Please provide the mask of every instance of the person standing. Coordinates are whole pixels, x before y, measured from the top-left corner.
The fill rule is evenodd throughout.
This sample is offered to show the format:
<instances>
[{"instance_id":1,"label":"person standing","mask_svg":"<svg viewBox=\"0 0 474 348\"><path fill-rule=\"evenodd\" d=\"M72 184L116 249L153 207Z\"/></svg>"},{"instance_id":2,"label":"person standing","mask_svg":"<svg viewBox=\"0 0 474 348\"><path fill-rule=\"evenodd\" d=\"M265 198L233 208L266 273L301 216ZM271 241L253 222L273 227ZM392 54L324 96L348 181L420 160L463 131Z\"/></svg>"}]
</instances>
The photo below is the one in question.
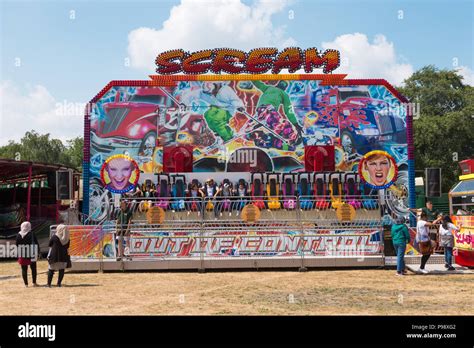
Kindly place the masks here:
<instances>
[{"instance_id":1,"label":"person standing","mask_svg":"<svg viewBox=\"0 0 474 348\"><path fill-rule=\"evenodd\" d=\"M410 236L408 228L405 223L405 217L398 217L395 221L391 228L391 233L392 241L397 257L397 275L402 276L406 274L405 269L404 255L405 255L406 246L410 241Z\"/></svg>"},{"instance_id":2,"label":"person standing","mask_svg":"<svg viewBox=\"0 0 474 348\"><path fill-rule=\"evenodd\" d=\"M444 248L445 262L445 267L450 271L456 270L452 265L452 261L454 242L454 237L453 233L460 228L453 224L451 219L447 214L443 219L442 223L439 229L441 244Z\"/></svg>"},{"instance_id":3,"label":"person standing","mask_svg":"<svg viewBox=\"0 0 474 348\"><path fill-rule=\"evenodd\" d=\"M132 214L129 210L125 201L121 201L120 206L120 210L117 216L116 228L118 240L118 247L119 255L118 260L120 261L124 254L124 238L127 237L127 246L128 244L128 237L130 229L130 225L132 220Z\"/></svg>"},{"instance_id":4,"label":"person standing","mask_svg":"<svg viewBox=\"0 0 474 348\"><path fill-rule=\"evenodd\" d=\"M410 211L417 213L425 213L427 217L426 221L431 222L432 222L437 219L440 213L438 210L434 209L432 201L428 200L426 203L426 206L420 209L416 208L410 209Z\"/></svg>"},{"instance_id":5,"label":"person standing","mask_svg":"<svg viewBox=\"0 0 474 348\"><path fill-rule=\"evenodd\" d=\"M435 209L434 209L432 201L427 201L426 203L426 207L422 208L422 212L424 212L427 216L427 220L428 222L432 222L436 220L441 213L441 212Z\"/></svg>"},{"instance_id":6,"label":"person standing","mask_svg":"<svg viewBox=\"0 0 474 348\"><path fill-rule=\"evenodd\" d=\"M59 272L57 286L60 287L65 273L65 270L70 262L70 257L68 253L68 249L70 244L69 231L66 225L61 224L56 227L56 232L51 238L49 242L50 250L48 254L48 287L51 287L51 285L55 270Z\"/></svg>"},{"instance_id":7,"label":"person standing","mask_svg":"<svg viewBox=\"0 0 474 348\"><path fill-rule=\"evenodd\" d=\"M27 274L28 266L30 266L32 274L33 286L36 287L38 286L36 282L37 276L37 268L36 259L40 252L39 248L39 244L37 239L35 235L31 230L31 222L26 221L21 224L19 232L16 237L16 244L18 252L18 263L20 264L22 272L22 276L25 286L28 287L28 281Z\"/></svg>"},{"instance_id":8,"label":"person standing","mask_svg":"<svg viewBox=\"0 0 474 348\"><path fill-rule=\"evenodd\" d=\"M427 262L435 247L436 242L431 240L430 235L429 227L435 226L441 220L441 216L433 222L428 222L427 219L428 218L426 213L422 212L416 228L417 232L416 236L416 240L419 245L419 249L422 254L421 262L419 272L425 274L430 273L424 268Z\"/></svg>"}]
</instances>

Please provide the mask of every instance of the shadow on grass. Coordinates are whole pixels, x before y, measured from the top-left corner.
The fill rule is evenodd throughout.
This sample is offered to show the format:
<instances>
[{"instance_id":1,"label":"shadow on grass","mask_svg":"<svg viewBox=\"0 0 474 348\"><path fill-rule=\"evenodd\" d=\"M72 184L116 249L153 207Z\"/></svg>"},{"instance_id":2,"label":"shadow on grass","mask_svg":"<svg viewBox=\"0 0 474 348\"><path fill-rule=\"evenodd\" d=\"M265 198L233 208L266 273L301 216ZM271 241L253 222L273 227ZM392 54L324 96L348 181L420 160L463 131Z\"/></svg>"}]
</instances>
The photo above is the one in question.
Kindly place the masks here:
<instances>
[{"instance_id":1,"label":"shadow on grass","mask_svg":"<svg viewBox=\"0 0 474 348\"><path fill-rule=\"evenodd\" d=\"M63 284L62 283L61 288L68 288L85 287L97 287L102 285L96 284ZM53 280L53 284L51 286L52 288L56 288L58 287ZM49 287L45 284L42 284L38 286L41 287L46 288Z\"/></svg>"},{"instance_id":2,"label":"shadow on grass","mask_svg":"<svg viewBox=\"0 0 474 348\"><path fill-rule=\"evenodd\" d=\"M61 288L62 287L72 288L75 287L93 287L102 286L98 284L62 284Z\"/></svg>"}]
</instances>

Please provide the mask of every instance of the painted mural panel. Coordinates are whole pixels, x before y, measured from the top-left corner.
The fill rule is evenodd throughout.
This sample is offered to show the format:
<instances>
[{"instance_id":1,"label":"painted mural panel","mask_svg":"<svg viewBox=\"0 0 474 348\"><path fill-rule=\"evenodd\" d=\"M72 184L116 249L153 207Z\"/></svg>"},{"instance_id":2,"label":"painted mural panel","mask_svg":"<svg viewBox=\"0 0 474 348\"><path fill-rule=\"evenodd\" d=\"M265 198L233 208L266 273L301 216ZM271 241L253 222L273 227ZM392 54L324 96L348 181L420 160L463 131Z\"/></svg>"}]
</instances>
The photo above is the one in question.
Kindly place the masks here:
<instances>
[{"instance_id":1,"label":"painted mural panel","mask_svg":"<svg viewBox=\"0 0 474 348\"><path fill-rule=\"evenodd\" d=\"M383 85L332 86L322 86L318 80L302 80L234 81L178 81L174 87L142 86L113 87L94 105L91 115L91 126L90 201L100 198L105 193L99 189L104 186L100 179L101 168L109 157L120 154L131 157L137 164L140 172L145 174L160 173L163 169L163 148L175 145L191 145L193 149L193 172L293 172L304 171L304 147L310 145L324 145L335 146L335 170L340 171L357 171L359 162L369 151L383 151L393 158L398 168L398 174L393 185L387 190L393 210L406 213L408 185L407 158L406 111L399 100ZM237 149L254 149L258 155L257 164L253 166L231 163L229 159Z\"/></svg>"}]
</instances>

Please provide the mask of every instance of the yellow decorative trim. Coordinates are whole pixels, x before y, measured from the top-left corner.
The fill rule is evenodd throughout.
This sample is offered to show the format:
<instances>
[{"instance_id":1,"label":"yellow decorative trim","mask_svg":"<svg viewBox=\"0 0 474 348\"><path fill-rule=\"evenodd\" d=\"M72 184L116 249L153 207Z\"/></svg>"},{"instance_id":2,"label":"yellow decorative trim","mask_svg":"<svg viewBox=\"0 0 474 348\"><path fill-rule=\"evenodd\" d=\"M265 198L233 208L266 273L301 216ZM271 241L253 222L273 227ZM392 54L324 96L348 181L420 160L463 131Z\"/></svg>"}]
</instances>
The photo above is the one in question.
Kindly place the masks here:
<instances>
[{"instance_id":1,"label":"yellow decorative trim","mask_svg":"<svg viewBox=\"0 0 474 348\"><path fill-rule=\"evenodd\" d=\"M449 193L449 196L455 197L457 196L470 195L474 194L474 191L465 191L463 192L459 192Z\"/></svg>"},{"instance_id":2,"label":"yellow decorative trim","mask_svg":"<svg viewBox=\"0 0 474 348\"><path fill-rule=\"evenodd\" d=\"M467 180L474 179L474 173L470 173L472 174L468 174L459 176L459 180Z\"/></svg>"},{"instance_id":3,"label":"yellow decorative trim","mask_svg":"<svg viewBox=\"0 0 474 348\"><path fill-rule=\"evenodd\" d=\"M389 157L391 157L391 155L385 151L379 150L374 150L367 153L362 157L365 159L366 159L371 156L378 154L379 155L383 155Z\"/></svg>"}]
</instances>

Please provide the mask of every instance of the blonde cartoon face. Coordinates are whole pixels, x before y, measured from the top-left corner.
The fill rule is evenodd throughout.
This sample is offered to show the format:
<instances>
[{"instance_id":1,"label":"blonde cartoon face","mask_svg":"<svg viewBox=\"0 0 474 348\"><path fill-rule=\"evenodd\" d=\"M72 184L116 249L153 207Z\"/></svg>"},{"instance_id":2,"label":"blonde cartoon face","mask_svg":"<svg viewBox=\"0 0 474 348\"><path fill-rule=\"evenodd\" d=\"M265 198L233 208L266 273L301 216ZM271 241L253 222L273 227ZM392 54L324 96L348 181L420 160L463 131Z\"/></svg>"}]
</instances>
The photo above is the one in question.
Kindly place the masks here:
<instances>
[{"instance_id":1,"label":"blonde cartoon face","mask_svg":"<svg viewBox=\"0 0 474 348\"><path fill-rule=\"evenodd\" d=\"M388 183L388 179L387 181L388 176L391 166L391 162L389 158L384 155L379 154L368 157L364 164L364 168L369 174L370 181L369 182L373 185L378 186L382 186Z\"/></svg>"},{"instance_id":2,"label":"blonde cartoon face","mask_svg":"<svg viewBox=\"0 0 474 348\"><path fill-rule=\"evenodd\" d=\"M108 163L106 168L108 175L110 179L110 186L114 189L118 190L122 190L126 188L130 183L129 181L132 174L133 168L132 163L128 160L124 158L115 158Z\"/></svg>"}]
</instances>

